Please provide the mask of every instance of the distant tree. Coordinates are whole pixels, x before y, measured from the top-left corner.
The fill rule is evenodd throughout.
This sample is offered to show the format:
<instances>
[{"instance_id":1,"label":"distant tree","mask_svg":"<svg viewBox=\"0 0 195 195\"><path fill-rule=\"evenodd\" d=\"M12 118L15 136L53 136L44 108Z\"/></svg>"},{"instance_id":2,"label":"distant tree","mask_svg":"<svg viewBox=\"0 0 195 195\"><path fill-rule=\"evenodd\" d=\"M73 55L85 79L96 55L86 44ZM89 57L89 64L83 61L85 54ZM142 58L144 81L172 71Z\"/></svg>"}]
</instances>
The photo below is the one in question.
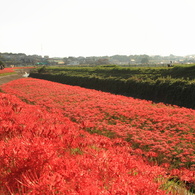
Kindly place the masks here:
<instances>
[{"instance_id":1,"label":"distant tree","mask_svg":"<svg viewBox=\"0 0 195 195\"><path fill-rule=\"evenodd\" d=\"M96 61L96 65L106 65L110 64L109 60L105 58L101 58Z\"/></svg>"},{"instance_id":2,"label":"distant tree","mask_svg":"<svg viewBox=\"0 0 195 195\"><path fill-rule=\"evenodd\" d=\"M77 61L77 58L75 57L69 56L68 58L66 57L63 58L63 61L65 65L71 64L72 62Z\"/></svg>"},{"instance_id":3,"label":"distant tree","mask_svg":"<svg viewBox=\"0 0 195 195\"><path fill-rule=\"evenodd\" d=\"M3 62L1 60L0 63L0 68L1 70L5 68L5 66Z\"/></svg>"},{"instance_id":4,"label":"distant tree","mask_svg":"<svg viewBox=\"0 0 195 195\"><path fill-rule=\"evenodd\" d=\"M147 57L143 57L141 60L141 63L144 64L150 63L149 62L149 57L145 56Z\"/></svg>"},{"instance_id":5,"label":"distant tree","mask_svg":"<svg viewBox=\"0 0 195 195\"><path fill-rule=\"evenodd\" d=\"M69 62L68 58L66 57L65 58L64 56L63 61L66 66Z\"/></svg>"},{"instance_id":6,"label":"distant tree","mask_svg":"<svg viewBox=\"0 0 195 195\"><path fill-rule=\"evenodd\" d=\"M111 58L118 61L123 63L124 62L128 62L130 58L129 56L123 55L113 55L115 56L111 56Z\"/></svg>"}]
</instances>

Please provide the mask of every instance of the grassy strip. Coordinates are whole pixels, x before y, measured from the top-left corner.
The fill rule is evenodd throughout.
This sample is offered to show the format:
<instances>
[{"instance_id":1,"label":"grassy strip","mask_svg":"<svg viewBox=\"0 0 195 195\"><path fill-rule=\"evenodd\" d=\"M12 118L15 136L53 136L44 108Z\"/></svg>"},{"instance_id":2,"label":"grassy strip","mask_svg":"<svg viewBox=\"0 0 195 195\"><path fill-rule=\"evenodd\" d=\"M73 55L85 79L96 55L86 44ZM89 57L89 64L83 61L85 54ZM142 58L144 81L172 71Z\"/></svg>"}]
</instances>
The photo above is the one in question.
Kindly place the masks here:
<instances>
[{"instance_id":1,"label":"grassy strip","mask_svg":"<svg viewBox=\"0 0 195 195\"><path fill-rule=\"evenodd\" d=\"M12 72L8 73L4 73L0 74L0 78L2 76L12 75L17 73L15 72Z\"/></svg>"},{"instance_id":2,"label":"grassy strip","mask_svg":"<svg viewBox=\"0 0 195 195\"><path fill-rule=\"evenodd\" d=\"M67 73L70 75L91 75L106 78L110 76L123 79L127 79L133 76L135 76L140 79L145 79L149 78L153 80L154 80L160 77L170 77L173 79L181 79L194 80L195 78L195 65L179 65L172 68L162 67L161 67L147 68L149 67L135 68L132 67L126 68L118 66L107 66L87 67L57 67L48 67L46 68L45 66L38 69L39 74L40 73L44 73L45 72L54 74L57 73Z\"/></svg>"}]
</instances>

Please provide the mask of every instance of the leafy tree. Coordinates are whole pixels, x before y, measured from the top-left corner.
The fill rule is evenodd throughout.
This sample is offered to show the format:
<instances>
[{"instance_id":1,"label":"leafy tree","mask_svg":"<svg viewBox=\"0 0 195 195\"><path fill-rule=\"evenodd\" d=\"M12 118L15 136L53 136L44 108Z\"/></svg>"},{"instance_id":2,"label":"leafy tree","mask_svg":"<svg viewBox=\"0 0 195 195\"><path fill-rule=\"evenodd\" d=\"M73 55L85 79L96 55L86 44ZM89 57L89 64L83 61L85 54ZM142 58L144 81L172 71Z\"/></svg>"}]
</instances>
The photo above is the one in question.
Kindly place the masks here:
<instances>
[{"instance_id":1,"label":"leafy tree","mask_svg":"<svg viewBox=\"0 0 195 195\"><path fill-rule=\"evenodd\" d=\"M0 68L1 70L5 68L5 66L3 62L1 60L0 63Z\"/></svg>"},{"instance_id":2,"label":"leafy tree","mask_svg":"<svg viewBox=\"0 0 195 195\"><path fill-rule=\"evenodd\" d=\"M145 64L149 63L149 58L147 57L143 57L141 60L142 65L143 64Z\"/></svg>"},{"instance_id":3,"label":"leafy tree","mask_svg":"<svg viewBox=\"0 0 195 195\"><path fill-rule=\"evenodd\" d=\"M110 64L109 60L105 58L101 58L103 59L99 59L96 61L96 65L106 65Z\"/></svg>"}]
</instances>

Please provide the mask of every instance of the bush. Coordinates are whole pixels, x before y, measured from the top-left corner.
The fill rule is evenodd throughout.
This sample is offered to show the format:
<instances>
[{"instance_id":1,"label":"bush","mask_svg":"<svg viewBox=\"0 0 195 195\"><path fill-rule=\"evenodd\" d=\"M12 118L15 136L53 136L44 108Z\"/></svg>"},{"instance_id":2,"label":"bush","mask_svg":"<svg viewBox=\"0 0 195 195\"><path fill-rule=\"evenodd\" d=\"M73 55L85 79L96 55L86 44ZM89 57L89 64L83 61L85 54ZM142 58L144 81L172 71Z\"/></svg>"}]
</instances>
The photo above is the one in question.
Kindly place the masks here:
<instances>
[{"instance_id":1,"label":"bush","mask_svg":"<svg viewBox=\"0 0 195 195\"><path fill-rule=\"evenodd\" d=\"M185 79L185 74L189 76L189 69L192 71L194 67L187 67L181 68L175 67L170 69L164 68L124 68L115 66L103 67L102 66L96 67L65 67L61 68L51 67L47 68L44 66L38 70L38 74L32 72L31 77L44 79L71 85L77 85L82 87L110 92L115 94L119 94L123 95L130 96L137 98L149 100L156 102L163 102L169 104L173 104L190 108L195 108L195 104L193 100L195 97L195 81L191 79ZM185 73L182 76L182 72Z\"/></svg>"}]
</instances>

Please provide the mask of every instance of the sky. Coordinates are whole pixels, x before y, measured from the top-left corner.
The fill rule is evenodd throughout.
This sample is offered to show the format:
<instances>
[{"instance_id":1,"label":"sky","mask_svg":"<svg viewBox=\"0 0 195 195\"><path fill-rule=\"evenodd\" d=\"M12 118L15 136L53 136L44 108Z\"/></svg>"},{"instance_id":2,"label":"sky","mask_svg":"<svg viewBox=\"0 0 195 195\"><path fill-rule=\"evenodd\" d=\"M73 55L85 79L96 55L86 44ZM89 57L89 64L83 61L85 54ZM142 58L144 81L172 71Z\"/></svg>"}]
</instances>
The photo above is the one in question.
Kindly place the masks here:
<instances>
[{"instance_id":1,"label":"sky","mask_svg":"<svg viewBox=\"0 0 195 195\"><path fill-rule=\"evenodd\" d=\"M81 56L101 56L124 55L139 55L143 54L152 55L160 55L164 56L172 54L182 56L195 54L195 29L194 25L195 13L195 0L100 0L11 0L1 1L1 9L0 16L1 20L0 33L0 52L17 53L24 53L28 55L47 55L51 57L65 57L72 56L76 57Z\"/></svg>"}]
</instances>

